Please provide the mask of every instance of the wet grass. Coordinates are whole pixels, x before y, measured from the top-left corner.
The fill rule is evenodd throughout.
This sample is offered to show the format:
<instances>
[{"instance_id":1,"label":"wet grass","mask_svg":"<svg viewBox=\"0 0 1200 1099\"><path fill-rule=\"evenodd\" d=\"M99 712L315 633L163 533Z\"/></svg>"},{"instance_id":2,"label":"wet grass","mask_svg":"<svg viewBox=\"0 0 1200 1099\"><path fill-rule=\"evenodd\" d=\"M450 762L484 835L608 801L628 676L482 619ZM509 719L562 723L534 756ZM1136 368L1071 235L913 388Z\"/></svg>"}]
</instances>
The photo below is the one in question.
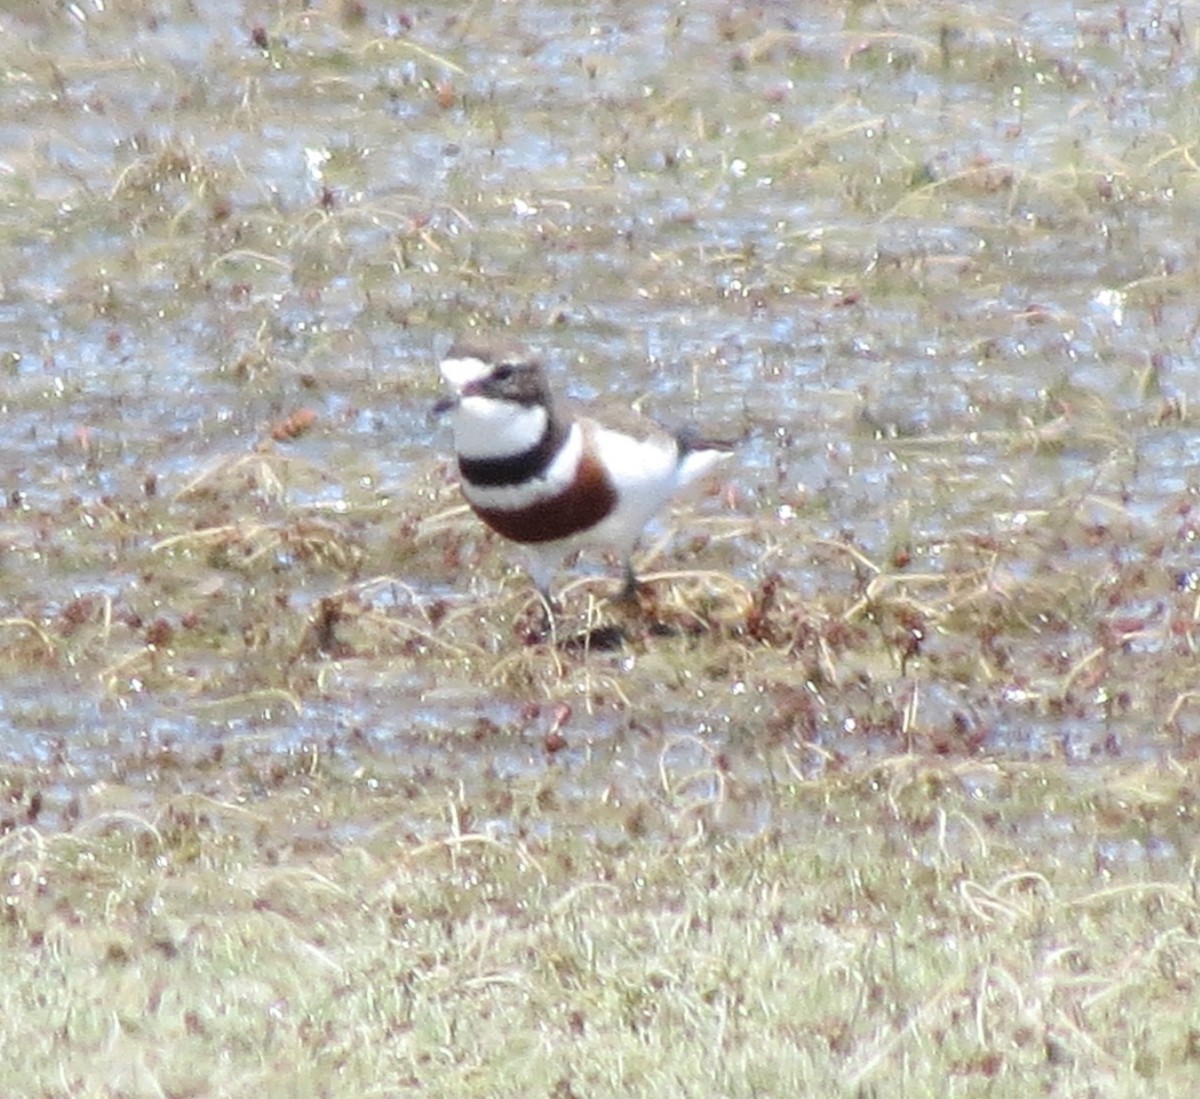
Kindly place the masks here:
<instances>
[{"instance_id":1,"label":"wet grass","mask_svg":"<svg viewBox=\"0 0 1200 1099\"><path fill-rule=\"evenodd\" d=\"M239 4L22 5L0 14L0 374L5 507L0 514L0 1093L44 1096L397 1095L1190 1095L1200 1055L1195 857L1200 613L1194 392L1197 197L1194 33L1180 8L1049 9L1015 21L1002 10L856 4L799 13L766 7L480 4L399 13L351 3L252 11ZM561 387L740 438L737 471L667 519L644 546L640 609L616 606L617 571L595 560L561 573L556 636L545 639L529 581L460 503L444 432L431 418L437 353L452 336L499 331L545 354Z\"/></svg>"}]
</instances>

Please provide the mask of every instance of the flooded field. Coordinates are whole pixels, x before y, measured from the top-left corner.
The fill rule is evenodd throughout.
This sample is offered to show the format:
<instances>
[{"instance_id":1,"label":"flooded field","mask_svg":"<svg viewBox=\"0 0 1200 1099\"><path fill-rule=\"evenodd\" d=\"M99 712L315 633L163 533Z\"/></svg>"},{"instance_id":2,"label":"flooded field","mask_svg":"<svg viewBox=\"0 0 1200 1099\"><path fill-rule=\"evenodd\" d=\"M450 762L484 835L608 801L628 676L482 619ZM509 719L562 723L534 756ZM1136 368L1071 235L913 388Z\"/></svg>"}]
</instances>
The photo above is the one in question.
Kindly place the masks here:
<instances>
[{"instance_id":1,"label":"flooded field","mask_svg":"<svg viewBox=\"0 0 1200 1099\"><path fill-rule=\"evenodd\" d=\"M879 859L962 860L1004 847L995 878L1050 856L1182 890L1194 887L1194 784L1200 721L1200 512L1197 26L1187 6L659 3L267 4L11 3L0 13L0 774L7 796L0 856L18 864L47 837L124 837L151 822L161 844L182 797L200 835L291 798L270 825L272 858L421 845L468 834L490 843L704 844L753 844L863 821ZM599 558L563 567L558 645L537 636L538 604L518 558L462 508L446 425L434 417L440 353L462 336L520 342L545 361L560 392L738 440L726 477L653 528L639 563L647 588L637 613L613 605L620 572ZM881 1042L845 1071L783 1073L788 1088L859 1087L896 1052ZM1099 1094L1135 1094L1147 1063L1114 1052ZM1191 1052L1153 1055L1182 1074L1200 1033L1191 1008ZM153 1092L109 1077L95 1095ZM763 1094L735 1073L723 1094ZM1188 980L1200 970L1184 918ZM993 1077L986 1057L961 1075Z\"/></svg>"},{"instance_id":2,"label":"flooded field","mask_svg":"<svg viewBox=\"0 0 1200 1099\"><path fill-rule=\"evenodd\" d=\"M628 715L661 708L631 654L529 660L519 683L473 692L521 647L519 561L468 520L438 520L455 502L447 430L432 417L438 352L463 332L523 339L572 395L692 420L742 441L727 491L680 516L650 567L711 571L699 640L664 642L733 735L807 696L803 739L852 754L937 741L947 750L1158 756L1195 736L1200 710L1189 693L1200 576L1196 553L1192 220L1197 176L1186 147L1192 109L1171 93L1194 77L1195 60L1165 19L1046 10L1020 18L908 13L903 33L870 8L792 13L667 5L626 11L500 5L374 18L347 5L261 22L240 7L105 9L88 5L7 15L3 346L7 650L19 671L5 703L6 744L18 754L85 725L176 738L224 736L247 721L287 745L329 732L325 705L397 740L505 714L504 704L555 701L604 712L585 680L612 679ZM302 653L316 601L331 596L382 620L387 637ZM687 690L652 721L666 734L704 732ZM235 694L249 700L212 720L203 711ZM442 638L429 614L457 622Z\"/></svg>"}]
</instances>

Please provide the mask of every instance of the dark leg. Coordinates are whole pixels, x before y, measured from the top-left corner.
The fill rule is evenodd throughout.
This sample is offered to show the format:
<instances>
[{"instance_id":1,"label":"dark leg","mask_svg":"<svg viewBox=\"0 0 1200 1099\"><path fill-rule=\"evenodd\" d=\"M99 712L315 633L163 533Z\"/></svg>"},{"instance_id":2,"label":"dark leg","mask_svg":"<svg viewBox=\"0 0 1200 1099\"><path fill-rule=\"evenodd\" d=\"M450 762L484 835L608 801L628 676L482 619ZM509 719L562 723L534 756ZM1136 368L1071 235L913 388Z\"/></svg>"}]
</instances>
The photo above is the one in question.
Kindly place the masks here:
<instances>
[{"instance_id":1,"label":"dark leg","mask_svg":"<svg viewBox=\"0 0 1200 1099\"><path fill-rule=\"evenodd\" d=\"M554 644L556 643L556 635L555 616L556 606L548 588L538 585L536 589L543 613L542 630L542 637Z\"/></svg>"},{"instance_id":2,"label":"dark leg","mask_svg":"<svg viewBox=\"0 0 1200 1099\"><path fill-rule=\"evenodd\" d=\"M556 635L555 628L555 614L558 608L551 594L551 587L557 559L538 551L536 547L527 547L526 569L534 584L543 613L542 638L553 641Z\"/></svg>"},{"instance_id":3,"label":"dark leg","mask_svg":"<svg viewBox=\"0 0 1200 1099\"><path fill-rule=\"evenodd\" d=\"M627 556L623 563L623 571L624 581L623 586L617 598L620 602L634 603L638 602L638 581L630 560Z\"/></svg>"}]
</instances>

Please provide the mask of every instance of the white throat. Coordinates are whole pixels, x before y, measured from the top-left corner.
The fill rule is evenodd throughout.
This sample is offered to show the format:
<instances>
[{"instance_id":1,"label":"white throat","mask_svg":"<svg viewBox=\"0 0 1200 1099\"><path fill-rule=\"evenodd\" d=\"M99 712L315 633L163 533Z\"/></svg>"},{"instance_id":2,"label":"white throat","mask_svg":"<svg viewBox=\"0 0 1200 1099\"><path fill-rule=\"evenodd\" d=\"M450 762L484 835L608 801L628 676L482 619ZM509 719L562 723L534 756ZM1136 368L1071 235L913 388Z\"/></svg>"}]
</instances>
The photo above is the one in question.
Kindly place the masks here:
<instances>
[{"instance_id":1,"label":"white throat","mask_svg":"<svg viewBox=\"0 0 1200 1099\"><path fill-rule=\"evenodd\" d=\"M518 455L533 448L543 439L548 423L548 411L540 404L528 406L482 396L468 396L461 399L453 414L454 445L460 456L468 458L500 458Z\"/></svg>"}]
</instances>

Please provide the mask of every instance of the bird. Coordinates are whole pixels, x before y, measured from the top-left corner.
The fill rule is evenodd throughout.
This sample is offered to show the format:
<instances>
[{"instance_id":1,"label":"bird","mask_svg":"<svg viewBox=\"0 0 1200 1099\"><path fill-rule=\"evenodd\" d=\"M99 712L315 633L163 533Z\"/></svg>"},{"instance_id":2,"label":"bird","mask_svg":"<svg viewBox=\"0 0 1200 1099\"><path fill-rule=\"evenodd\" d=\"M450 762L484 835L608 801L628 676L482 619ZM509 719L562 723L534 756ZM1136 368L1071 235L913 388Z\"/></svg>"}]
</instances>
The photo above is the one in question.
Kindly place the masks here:
<instances>
[{"instance_id":1,"label":"bird","mask_svg":"<svg viewBox=\"0 0 1200 1099\"><path fill-rule=\"evenodd\" d=\"M702 439L691 427L672 433L639 417L635 431L628 432L576 413L553 395L543 364L519 350L502 350L462 342L454 344L440 361L440 372L454 393L436 404L434 412L450 415L462 494L475 514L497 534L524 547L527 570L549 613L553 605L550 584L565 555L580 548L611 549L621 558L624 580L619 598L636 601L638 580L630 558L646 525L681 489L705 476L733 453L730 443Z\"/></svg>"}]
</instances>

